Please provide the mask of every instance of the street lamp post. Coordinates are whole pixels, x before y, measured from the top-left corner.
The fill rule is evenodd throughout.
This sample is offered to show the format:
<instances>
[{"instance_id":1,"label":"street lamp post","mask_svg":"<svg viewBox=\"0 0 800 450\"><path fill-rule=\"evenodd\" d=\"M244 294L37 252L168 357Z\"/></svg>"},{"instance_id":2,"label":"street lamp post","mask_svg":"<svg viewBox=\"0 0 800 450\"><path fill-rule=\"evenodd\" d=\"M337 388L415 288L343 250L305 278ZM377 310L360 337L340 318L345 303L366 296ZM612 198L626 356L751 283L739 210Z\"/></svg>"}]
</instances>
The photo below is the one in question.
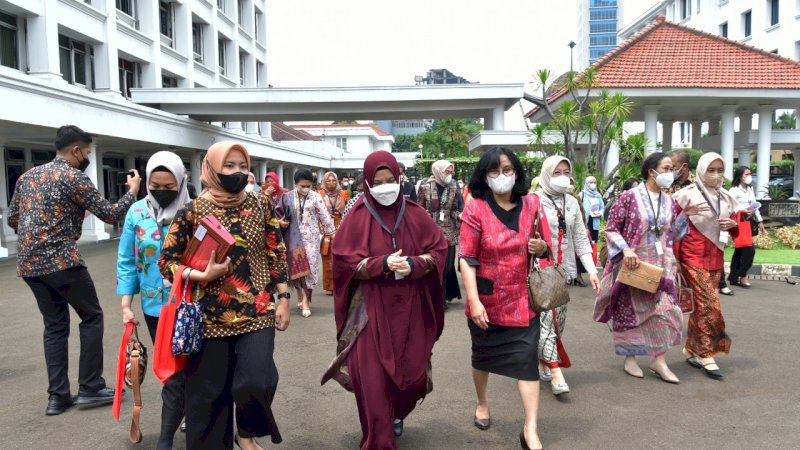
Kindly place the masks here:
<instances>
[{"instance_id":1,"label":"street lamp post","mask_svg":"<svg viewBox=\"0 0 800 450\"><path fill-rule=\"evenodd\" d=\"M570 72L574 71L573 70L573 50L576 44L574 41L570 41L568 44L568 45L570 49Z\"/></svg>"}]
</instances>

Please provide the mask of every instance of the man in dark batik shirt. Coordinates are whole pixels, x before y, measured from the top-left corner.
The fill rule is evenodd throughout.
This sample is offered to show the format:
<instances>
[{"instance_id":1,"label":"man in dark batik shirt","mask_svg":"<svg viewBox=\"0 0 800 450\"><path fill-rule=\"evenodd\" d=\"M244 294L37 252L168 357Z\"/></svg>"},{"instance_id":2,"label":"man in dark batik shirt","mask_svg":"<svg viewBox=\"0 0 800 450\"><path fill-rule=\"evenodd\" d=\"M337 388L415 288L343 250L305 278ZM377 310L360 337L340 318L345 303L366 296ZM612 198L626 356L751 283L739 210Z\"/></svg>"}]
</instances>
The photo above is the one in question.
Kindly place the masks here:
<instances>
[{"instance_id":1,"label":"man in dark batik shirt","mask_svg":"<svg viewBox=\"0 0 800 450\"><path fill-rule=\"evenodd\" d=\"M103 375L103 313L91 278L77 247L86 210L110 225L123 219L127 210L135 200L141 179L136 171L129 175L127 183L129 190L116 204L111 204L100 194L84 171L88 167L92 136L75 126L64 126L58 129L55 145L58 154L52 162L28 170L18 180L9 210L8 223L18 234L18 275L31 287L44 321L44 351L49 381L47 415L58 415L74 404L83 405L109 404L113 401L114 390L107 387ZM80 331L79 390L76 400L71 395L68 374L68 337L70 329L69 304L81 318Z\"/></svg>"}]
</instances>

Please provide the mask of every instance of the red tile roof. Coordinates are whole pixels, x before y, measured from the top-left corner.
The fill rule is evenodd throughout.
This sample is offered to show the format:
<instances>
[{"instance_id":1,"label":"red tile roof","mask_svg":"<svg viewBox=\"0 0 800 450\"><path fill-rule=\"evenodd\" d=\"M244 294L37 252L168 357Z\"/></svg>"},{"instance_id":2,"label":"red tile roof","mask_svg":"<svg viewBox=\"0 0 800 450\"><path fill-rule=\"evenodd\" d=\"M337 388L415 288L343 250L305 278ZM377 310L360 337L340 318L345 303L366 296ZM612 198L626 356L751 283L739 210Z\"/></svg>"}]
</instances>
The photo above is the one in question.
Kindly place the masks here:
<instances>
[{"instance_id":1,"label":"red tile roof","mask_svg":"<svg viewBox=\"0 0 800 450\"><path fill-rule=\"evenodd\" d=\"M272 138L275 141L317 141L322 140L318 137L314 136L307 132L301 130L297 130L281 122L271 122Z\"/></svg>"},{"instance_id":2,"label":"red tile roof","mask_svg":"<svg viewBox=\"0 0 800 450\"><path fill-rule=\"evenodd\" d=\"M388 133L374 124L357 124L341 124L319 125L292 125L293 128L298 129L304 129L325 128L329 129L334 128L371 128L380 136L392 136Z\"/></svg>"},{"instance_id":3,"label":"red tile roof","mask_svg":"<svg viewBox=\"0 0 800 450\"><path fill-rule=\"evenodd\" d=\"M736 41L667 21L661 15L650 25L605 55L592 65L598 70L598 88L714 88L737 89L800 89L800 62ZM551 102L564 95L566 91L561 90L549 98ZM538 108L525 115L530 117Z\"/></svg>"}]
</instances>

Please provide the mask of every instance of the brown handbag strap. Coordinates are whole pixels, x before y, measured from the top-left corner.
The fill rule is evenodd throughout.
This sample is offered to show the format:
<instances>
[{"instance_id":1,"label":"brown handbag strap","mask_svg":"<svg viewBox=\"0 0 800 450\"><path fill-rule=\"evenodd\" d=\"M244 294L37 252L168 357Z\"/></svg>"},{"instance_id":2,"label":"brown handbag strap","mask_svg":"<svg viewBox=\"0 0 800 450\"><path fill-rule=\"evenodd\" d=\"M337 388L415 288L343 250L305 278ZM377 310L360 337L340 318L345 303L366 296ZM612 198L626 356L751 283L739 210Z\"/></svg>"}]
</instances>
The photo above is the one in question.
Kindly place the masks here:
<instances>
[{"instance_id":1,"label":"brown handbag strap","mask_svg":"<svg viewBox=\"0 0 800 450\"><path fill-rule=\"evenodd\" d=\"M140 413L142 405L140 379L139 352L138 350L134 350L131 355L130 361L131 361L132 382L133 386L132 388L134 395L134 405L132 411L132 416L130 432L130 438L132 443L139 443L142 439L142 435L139 424L140 422Z\"/></svg>"}]
</instances>

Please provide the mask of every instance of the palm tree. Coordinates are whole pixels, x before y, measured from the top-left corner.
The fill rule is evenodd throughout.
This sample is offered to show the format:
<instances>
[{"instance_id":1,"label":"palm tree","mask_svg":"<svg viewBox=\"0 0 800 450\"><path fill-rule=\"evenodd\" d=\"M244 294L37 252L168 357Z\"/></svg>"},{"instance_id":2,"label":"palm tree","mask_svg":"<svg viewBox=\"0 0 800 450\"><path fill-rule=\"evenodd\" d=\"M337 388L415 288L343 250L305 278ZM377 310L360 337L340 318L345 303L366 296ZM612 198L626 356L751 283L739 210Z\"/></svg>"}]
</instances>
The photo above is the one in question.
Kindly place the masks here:
<instances>
[{"instance_id":1,"label":"palm tree","mask_svg":"<svg viewBox=\"0 0 800 450\"><path fill-rule=\"evenodd\" d=\"M788 112L785 111L778 117L777 121L773 122L772 129L795 129L796 123L796 112Z\"/></svg>"}]
</instances>

